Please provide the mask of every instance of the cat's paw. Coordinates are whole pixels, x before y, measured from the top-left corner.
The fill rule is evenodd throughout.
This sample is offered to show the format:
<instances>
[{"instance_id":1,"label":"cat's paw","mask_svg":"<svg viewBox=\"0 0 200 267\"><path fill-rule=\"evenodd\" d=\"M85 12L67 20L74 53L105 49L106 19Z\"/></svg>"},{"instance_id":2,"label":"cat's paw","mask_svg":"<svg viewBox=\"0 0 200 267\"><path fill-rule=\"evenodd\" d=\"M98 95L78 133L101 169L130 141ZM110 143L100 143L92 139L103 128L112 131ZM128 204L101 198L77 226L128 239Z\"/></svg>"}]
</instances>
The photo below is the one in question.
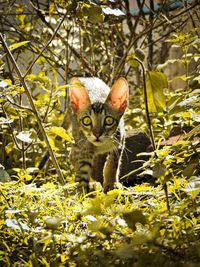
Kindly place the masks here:
<instances>
[{"instance_id":1,"label":"cat's paw","mask_svg":"<svg viewBox=\"0 0 200 267\"><path fill-rule=\"evenodd\" d=\"M103 186L103 192L106 193L111 190L116 189L121 189L123 187L121 183L117 182L118 183L111 184L107 184Z\"/></svg>"},{"instance_id":2,"label":"cat's paw","mask_svg":"<svg viewBox=\"0 0 200 267\"><path fill-rule=\"evenodd\" d=\"M90 189L89 191L89 183L87 183L83 181L84 182L79 182L76 188L76 193L79 194L84 195L88 193L89 193Z\"/></svg>"}]
</instances>

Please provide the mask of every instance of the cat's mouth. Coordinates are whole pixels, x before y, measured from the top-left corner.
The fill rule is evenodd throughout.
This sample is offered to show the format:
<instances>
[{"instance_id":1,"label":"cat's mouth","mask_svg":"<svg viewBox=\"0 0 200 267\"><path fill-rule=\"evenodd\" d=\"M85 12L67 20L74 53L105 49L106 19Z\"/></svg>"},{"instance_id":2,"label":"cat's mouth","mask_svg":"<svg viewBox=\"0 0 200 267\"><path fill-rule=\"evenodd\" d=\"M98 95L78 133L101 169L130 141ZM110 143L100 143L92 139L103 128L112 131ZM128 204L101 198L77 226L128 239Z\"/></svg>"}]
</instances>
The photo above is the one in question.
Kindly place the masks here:
<instances>
[{"instance_id":1,"label":"cat's mouth","mask_svg":"<svg viewBox=\"0 0 200 267\"><path fill-rule=\"evenodd\" d=\"M102 145L103 141L101 138L96 138L92 140L92 143L96 146Z\"/></svg>"},{"instance_id":2,"label":"cat's mouth","mask_svg":"<svg viewBox=\"0 0 200 267\"><path fill-rule=\"evenodd\" d=\"M98 137L94 136L90 136L88 139L93 145L98 146L102 146L106 141L105 137L103 136Z\"/></svg>"},{"instance_id":3,"label":"cat's mouth","mask_svg":"<svg viewBox=\"0 0 200 267\"><path fill-rule=\"evenodd\" d=\"M94 139L94 144L98 145L102 143L102 141L98 138L97 137L95 141Z\"/></svg>"}]
</instances>

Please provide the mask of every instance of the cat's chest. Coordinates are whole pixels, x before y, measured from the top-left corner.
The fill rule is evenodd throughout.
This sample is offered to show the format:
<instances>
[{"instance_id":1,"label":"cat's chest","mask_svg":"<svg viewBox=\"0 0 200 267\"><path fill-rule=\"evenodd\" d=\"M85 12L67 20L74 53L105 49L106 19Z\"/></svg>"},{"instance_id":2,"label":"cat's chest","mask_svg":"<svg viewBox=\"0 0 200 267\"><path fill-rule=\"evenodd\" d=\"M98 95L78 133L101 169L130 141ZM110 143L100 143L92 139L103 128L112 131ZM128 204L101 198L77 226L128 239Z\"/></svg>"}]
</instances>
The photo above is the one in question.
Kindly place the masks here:
<instances>
[{"instance_id":1,"label":"cat's chest","mask_svg":"<svg viewBox=\"0 0 200 267\"><path fill-rule=\"evenodd\" d=\"M103 154L111 152L115 149L116 145L111 141L107 141L109 142L104 142L102 145L98 146L94 146L94 150L95 154Z\"/></svg>"}]
</instances>

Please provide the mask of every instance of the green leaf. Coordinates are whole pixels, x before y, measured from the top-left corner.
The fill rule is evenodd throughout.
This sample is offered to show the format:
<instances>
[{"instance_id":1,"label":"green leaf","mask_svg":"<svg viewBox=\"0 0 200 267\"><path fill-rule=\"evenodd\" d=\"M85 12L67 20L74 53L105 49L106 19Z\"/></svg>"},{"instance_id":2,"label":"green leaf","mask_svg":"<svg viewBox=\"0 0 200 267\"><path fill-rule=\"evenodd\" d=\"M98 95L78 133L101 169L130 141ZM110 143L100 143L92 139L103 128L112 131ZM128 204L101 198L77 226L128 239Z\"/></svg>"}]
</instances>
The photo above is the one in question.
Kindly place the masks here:
<instances>
[{"instance_id":1,"label":"green leaf","mask_svg":"<svg viewBox=\"0 0 200 267\"><path fill-rule=\"evenodd\" d=\"M100 220L94 221L88 224L88 229L94 232L96 232L100 231L100 229L104 226L105 226L104 220L102 219L98 219Z\"/></svg>"},{"instance_id":2,"label":"green leaf","mask_svg":"<svg viewBox=\"0 0 200 267\"><path fill-rule=\"evenodd\" d=\"M158 178L164 176L166 172L166 166L164 164L160 163L156 163L154 167L153 168L153 177Z\"/></svg>"},{"instance_id":3,"label":"green leaf","mask_svg":"<svg viewBox=\"0 0 200 267\"><path fill-rule=\"evenodd\" d=\"M72 142L72 138L70 134L66 132L66 130L62 127L57 127L55 126L51 128L50 131L50 132L55 134L59 136L65 140L69 142Z\"/></svg>"},{"instance_id":4,"label":"green leaf","mask_svg":"<svg viewBox=\"0 0 200 267\"><path fill-rule=\"evenodd\" d=\"M121 259L127 259L131 258L130 259L134 257L134 250L132 244L127 244L126 243L122 244L119 248L116 249L114 253Z\"/></svg>"},{"instance_id":5,"label":"green leaf","mask_svg":"<svg viewBox=\"0 0 200 267\"><path fill-rule=\"evenodd\" d=\"M48 217L50 218L46 218L45 223L46 223L46 227L49 229L54 230L58 229L59 225L60 226L63 219L64 218L54 217Z\"/></svg>"},{"instance_id":6,"label":"green leaf","mask_svg":"<svg viewBox=\"0 0 200 267\"><path fill-rule=\"evenodd\" d=\"M103 13L102 15L102 10L100 6L90 6L86 4L85 4L83 8L83 14L87 17L90 22L95 24L101 22L103 22L104 18Z\"/></svg>"},{"instance_id":7,"label":"green leaf","mask_svg":"<svg viewBox=\"0 0 200 267\"><path fill-rule=\"evenodd\" d=\"M134 210L130 212L123 213L123 217L127 224L129 228L133 229L131 230L136 230L136 223L141 223L139 224L145 225L147 222L146 218L143 214L141 210Z\"/></svg>"},{"instance_id":8,"label":"green leaf","mask_svg":"<svg viewBox=\"0 0 200 267\"><path fill-rule=\"evenodd\" d=\"M169 108L169 112L170 110L169 114L172 114L185 111L185 110L189 110L189 109L194 107L196 102L197 104L199 103L199 99L200 99L198 94L196 95L194 95L188 98L184 99L185 97L186 96L182 96L178 98L177 99L177 100L174 105L171 105L171 108L168 104Z\"/></svg>"},{"instance_id":9,"label":"green leaf","mask_svg":"<svg viewBox=\"0 0 200 267\"><path fill-rule=\"evenodd\" d=\"M135 56L136 58L135 53L131 53L133 54L128 55L126 59L127 59L128 64L133 68L135 69L138 68L139 64L139 63L135 58Z\"/></svg>"},{"instance_id":10,"label":"green leaf","mask_svg":"<svg viewBox=\"0 0 200 267\"><path fill-rule=\"evenodd\" d=\"M44 72L40 72L40 73L36 75L34 74L27 75L27 79L31 81L39 82L45 84L50 85L51 81L50 81L49 77L46 76ZM45 86L44 90L48 91L48 90Z\"/></svg>"},{"instance_id":11,"label":"green leaf","mask_svg":"<svg viewBox=\"0 0 200 267\"><path fill-rule=\"evenodd\" d=\"M18 111L14 108L9 105L8 105L4 107L6 108L5 109L8 116L8 119L19 119L20 117L20 115Z\"/></svg>"},{"instance_id":12,"label":"green leaf","mask_svg":"<svg viewBox=\"0 0 200 267\"><path fill-rule=\"evenodd\" d=\"M25 45L31 41L21 41L23 42L16 43L9 46L9 50L12 51L20 47Z\"/></svg>"},{"instance_id":13,"label":"green leaf","mask_svg":"<svg viewBox=\"0 0 200 267\"><path fill-rule=\"evenodd\" d=\"M0 182L9 182L10 181L10 177L8 173L6 173L8 172L2 169L0 169Z\"/></svg>"},{"instance_id":14,"label":"green leaf","mask_svg":"<svg viewBox=\"0 0 200 267\"><path fill-rule=\"evenodd\" d=\"M198 166L198 162L194 163L192 163L187 165L183 171L183 175L189 178L193 175L194 175L196 171Z\"/></svg>"},{"instance_id":15,"label":"green leaf","mask_svg":"<svg viewBox=\"0 0 200 267\"><path fill-rule=\"evenodd\" d=\"M165 110L166 106L166 99L163 90L168 87L168 84L166 76L162 73L160 72L151 71L147 72L147 79L146 83L147 91L148 103L149 111L152 112L159 112Z\"/></svg>"},{"instance_id":16,"label":"green leaf","mask_svg":"<svg viewBox=\"0 0 200 267\"><path fill-rule=\"evenodd\" d=\"M196 135L199 134L200 130L200 124L198 125L194 128L188 133L184 136L184 139L186 139Z\"/></svg>"},{"instance_id":17,"label":"green leaf","mask_svg":"<svg viewBox=\"0 0 200 267\"><path fill-rule=\"evenodd\" d=\"M138 48L135 50L135 55L139 60L143 62L145 58L145 53L143 52L144 51Z\"/></svg>"}]
</instances>

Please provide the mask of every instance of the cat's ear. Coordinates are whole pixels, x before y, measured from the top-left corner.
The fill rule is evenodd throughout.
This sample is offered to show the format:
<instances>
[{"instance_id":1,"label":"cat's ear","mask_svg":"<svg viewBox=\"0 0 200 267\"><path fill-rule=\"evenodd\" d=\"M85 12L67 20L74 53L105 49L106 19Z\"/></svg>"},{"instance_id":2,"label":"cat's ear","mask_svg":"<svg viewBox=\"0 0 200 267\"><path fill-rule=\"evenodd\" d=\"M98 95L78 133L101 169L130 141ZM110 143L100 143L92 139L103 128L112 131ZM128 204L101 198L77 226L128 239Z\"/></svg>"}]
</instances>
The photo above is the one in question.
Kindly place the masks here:
<instances>
[{"instance_id":1,"label":"cat's ear","mask_svg":"<svg viewBox=\"0 0 200 267\"><path fill-rule=\"evenodd\" d=\"M125 78L119 78L114 84L111 88L111 90L106 101L107 104L110 105L120 113L124 113L126 106L127 108L129 94L128 83Z\"/></svg>"},{"instance_id":2,"label":"cat's ear","mask_svg":"<svg viewBox=\"0 0 200 267\"><path fill-rule=\"evenodd\" d=\"M86 89L85 88L81 83L81 81L77 78L75 77L71 79L70 83L69 96L70 100L70 104L72 108L76 113L83 109L87 108L89 106L90 102L89 96Z\"/></svg>"}]
</instances>

